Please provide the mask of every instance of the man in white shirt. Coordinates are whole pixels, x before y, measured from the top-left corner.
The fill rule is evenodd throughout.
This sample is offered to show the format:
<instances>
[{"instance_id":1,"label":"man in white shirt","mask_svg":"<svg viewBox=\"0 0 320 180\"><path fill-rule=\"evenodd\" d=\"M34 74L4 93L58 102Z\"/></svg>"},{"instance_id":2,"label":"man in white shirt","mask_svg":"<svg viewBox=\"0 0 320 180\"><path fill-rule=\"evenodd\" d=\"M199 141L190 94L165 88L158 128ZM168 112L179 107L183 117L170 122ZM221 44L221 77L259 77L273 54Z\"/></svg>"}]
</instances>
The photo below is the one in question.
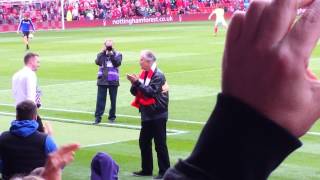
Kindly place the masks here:
<instances>
[{"instance_id":1,"label":"man in white shirt","mask_svg":"<svg viewBox=\"0 0 320 180\"><path fill-rule=\"evenodd\" d=\"M15 102L16 105L25 100L30 100L36 103L36 99L37 81L37 77L35 71L39 68L40 64L39 56L37 54L33 53L27 53L24 58L24 62L25 66L22 69L15 73L12 79L12 89Z\"/></svg>"},{"instance_id":2,"label":"man in white shirt","mask_svg":"<svg viewBox=\"0 0 320 180\"><path fill-rule=\"evenodd\" d=\"M30 100L37 104L38 108L40 107L39 90L38 92L37 85L37 77L35 72L37 71L40 66L40 62L39 55L31 52L26 54L24 58L24 62L25 66L22 69L15 73L12 79L12 88L13 96L15 100L15 105L19 104L21 102L26 100ZM40 117L38 116L37 120L39 124L39 128L38 129L40 132L44 131L42 122Z\"/></svg>"}]
</instances>

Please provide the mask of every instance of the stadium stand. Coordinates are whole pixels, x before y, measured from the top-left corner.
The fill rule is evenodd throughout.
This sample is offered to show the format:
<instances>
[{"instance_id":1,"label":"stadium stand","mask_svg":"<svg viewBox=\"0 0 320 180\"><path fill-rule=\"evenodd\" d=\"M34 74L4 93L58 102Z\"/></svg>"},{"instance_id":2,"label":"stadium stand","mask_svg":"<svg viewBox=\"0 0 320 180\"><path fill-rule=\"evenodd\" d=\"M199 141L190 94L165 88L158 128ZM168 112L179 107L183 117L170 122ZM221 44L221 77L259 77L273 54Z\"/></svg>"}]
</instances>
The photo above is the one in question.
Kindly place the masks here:
<instances>
[{"instance_id":1,"label":"stadium stand","mask_svg":"<svg viewBox=\"0 0 320 180\"><path fill-rule=\"evenodd\" d=\"M5 2L5 1L0 2L0 24L17 24L19 23L21 18L25 15L29 16L32 20L34 22L42 22L61 19L61 10L60 1L58 0L54 0L50 1L38 1L33 3L29 3L29 1L9 1Z\"/></svg>"},{"instance_id":2,"label":"stadium stand","mask_svg":"<svg viewBox=\"0 0 320 180\"><path fill-rule=\"evenodd\" d=\"M64 11L64 16L67 21L100 19L104 20L134 17L151 17L165 15L190 14L199 14L208 13L219 4L221 4L225 7L226 11L231 13L235 11L244 9L244 5L243 0L150 0L152 1L144 0L66 0L63 7ZM20 19L26 14L36 23L50 21L60 21L62 13L61 2L60 0L40 1L18 0L8 1L0 1L0 24L18 24Z\"/></svg>"}]
</instances>

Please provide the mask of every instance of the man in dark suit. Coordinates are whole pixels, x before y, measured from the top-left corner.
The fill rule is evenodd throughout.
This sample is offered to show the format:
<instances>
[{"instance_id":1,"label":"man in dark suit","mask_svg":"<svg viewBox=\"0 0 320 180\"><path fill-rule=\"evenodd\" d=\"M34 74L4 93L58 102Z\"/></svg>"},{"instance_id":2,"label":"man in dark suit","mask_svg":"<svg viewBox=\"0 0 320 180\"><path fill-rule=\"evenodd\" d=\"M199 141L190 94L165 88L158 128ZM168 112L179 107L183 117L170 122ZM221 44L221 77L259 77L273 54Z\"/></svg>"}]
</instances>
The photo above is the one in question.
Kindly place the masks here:
<instances>
[{"instance_id":1,"label":"man in dark suit","mask_svg":"<svg viewBox=\"0 0 320 180\"><path fill-rule=\"evenodd\" d=\"M154 179L161 179L166 171L170 166L169 158L166 140L166 125L168 117L168 108L169 96L167 90L166 80L164 74L157 68L155 55L150 50L145 50L141 52L140 65L142 69L140 76L136 75L127 75L128 80L132 83L131 92L135 97L135 99L132 104L133 106L138 108L141 114L141 126L142 126L139 139L139 144L141 152L142 164L142 171L134 172L133 175L138 176L151 176L153 169L152 146L152 139L154 139L158 160L159 172L158 176L154 177Z\"/></svg>"}]
</instances>

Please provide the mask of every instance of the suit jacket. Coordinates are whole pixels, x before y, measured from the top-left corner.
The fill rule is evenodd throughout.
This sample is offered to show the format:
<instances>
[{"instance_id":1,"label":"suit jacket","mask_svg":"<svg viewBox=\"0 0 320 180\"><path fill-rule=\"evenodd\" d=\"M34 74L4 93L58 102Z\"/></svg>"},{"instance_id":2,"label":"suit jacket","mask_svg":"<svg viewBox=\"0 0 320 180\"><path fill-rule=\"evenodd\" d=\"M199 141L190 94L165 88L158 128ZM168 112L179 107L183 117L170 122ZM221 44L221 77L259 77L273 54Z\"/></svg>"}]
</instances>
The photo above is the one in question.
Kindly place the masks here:
<instances>
[{"instance_id":1,"label":"suit jacket","mask_svg":"<svg viewBox=\"0 0 320 180\"><path fill-rule=\"evenodd\" d=\"M145 97L155 98L156 103L152 105L146 106L141 105L140 109L139 110L141 113L141 117L142 121L148 121L158 119L167 119L168 117L168 112L169 94L168 92L164 93L162 93L162 86L166 83L166 79L163 73L157 68L156 69L151 79L150 84L147 86L142 83L138 81L132 85L131 89L130 90L131 94L135 96L137 92L138 91L142 92Z\"/></svg>"}]
</instances>

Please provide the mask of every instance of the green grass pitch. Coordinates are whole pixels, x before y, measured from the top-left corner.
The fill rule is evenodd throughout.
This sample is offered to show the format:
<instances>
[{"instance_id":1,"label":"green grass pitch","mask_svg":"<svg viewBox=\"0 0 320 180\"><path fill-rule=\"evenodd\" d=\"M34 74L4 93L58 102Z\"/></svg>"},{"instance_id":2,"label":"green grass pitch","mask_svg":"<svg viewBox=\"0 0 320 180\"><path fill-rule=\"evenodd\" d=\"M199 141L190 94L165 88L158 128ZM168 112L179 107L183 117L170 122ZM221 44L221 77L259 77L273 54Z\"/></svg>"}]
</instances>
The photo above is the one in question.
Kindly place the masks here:
<instances>
[{"instance_id":1,"label":"green grass pitch","mask_svg":"<svg viewBox=\"0 0 320 180\"><path fill-rule=\"evenodd\" d=\"M77 152L75 161L63 171L64 180L88 180L90 175L90 163L93 156L99 151L108 152L120 164L120 178L125 180L129 179L145 179L132 177L130 172L140 170L140 153L137 140L139 132L135 127L140 125L139 115L136 109L129 105L133 98L129 92L130 85L125 78L125 73L139 73L139 54L142 49L151 49L156 53L160 69L164 71L170 87L170 118L167 129L178 131L168 136L168 144L172 166L180 158L184 158L189 155L195 144L204 123L213 109L216 98L216 94L220 92L221 69L220 65L222 56L225 36L225 31L220 31L217 37L213 37L213 27L212 22L195 22L193 23L185 23L96 28L89 28L61 31L37 32L31 43L31 50L40 54L41 58L41 67L38 73L39 84L43 92L43 107L40 113L47 119L56 120L77 120L77 123L70 123L52 122L55 132L54 139L60 144L73 141L81 143L83 147ZM101 48L103 42L106 37L114 39L116 49L123 53L124 57L121 69L121 84L118 95L117 110L118 117L116 127L102 127L87 125L86 122L94 120L93 113L95 109L96 93L96 80L97 67L94 63L96 55ZM8 129L10 120L15 117L9 114L14 112L13 101L11 94L11 78L14 72L22 67L22 58L25 52L21 37L13 33L0 34L0 113L0 131ZM279 180L302 179L320 179L320 125L318 124L311 130L315 134L309 134L302 138L304 146L292 154L272 175L270 179ZM311 61L311 69L320 76L320 49L317 47L313 54ZM156 157L154 153L154 167L156 167ZM157 167L153 172L157 174Z\"/></svg>"}]
</instances>

